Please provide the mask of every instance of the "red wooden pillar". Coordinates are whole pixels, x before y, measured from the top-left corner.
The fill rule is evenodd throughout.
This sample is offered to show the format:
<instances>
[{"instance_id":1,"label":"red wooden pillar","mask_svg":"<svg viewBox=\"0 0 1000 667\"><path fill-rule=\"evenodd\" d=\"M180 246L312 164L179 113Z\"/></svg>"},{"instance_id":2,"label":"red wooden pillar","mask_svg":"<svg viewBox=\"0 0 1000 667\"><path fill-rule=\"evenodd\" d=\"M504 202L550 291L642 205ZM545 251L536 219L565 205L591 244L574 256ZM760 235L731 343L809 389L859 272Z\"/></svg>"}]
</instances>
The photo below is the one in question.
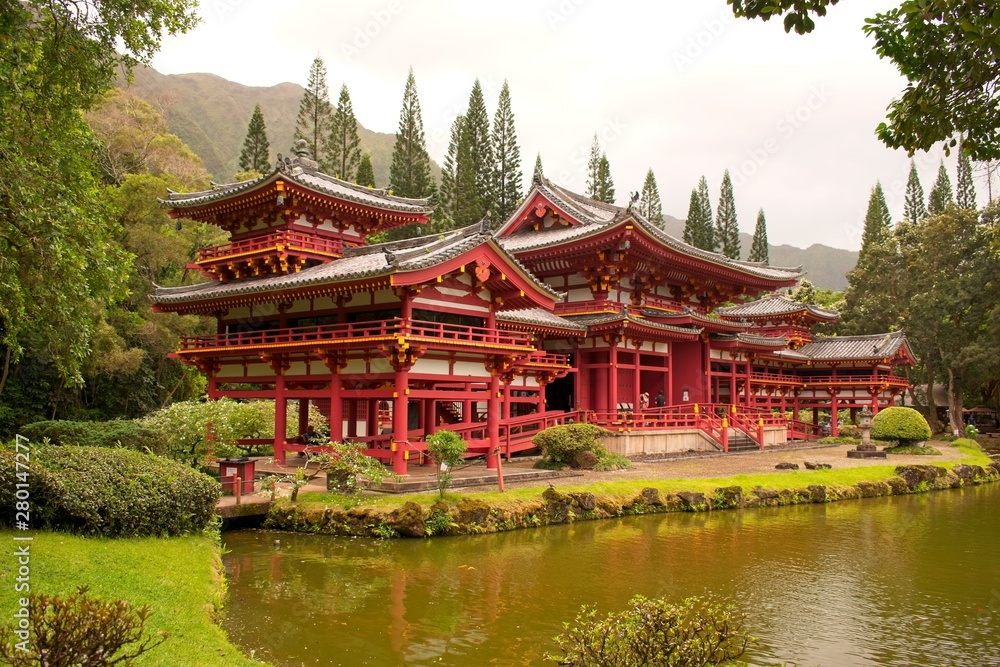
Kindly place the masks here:
<instances>
[{"instance_id":1,"label":"red wooden pillar","mask_svg":"<svg viewBox=\"0 0 1000 667\"><path fill-rule=\"evenodd\" d=\"M274 446L274 457L277 464L281 465L285 465L286 425L286 416L287 400L285 396L285 379L280 370L275 381L275 418L274 422L275 426L273 448Z\"/></svg>"},{"instance_id":2,"label":"red wooden pillar","mask_svg":"<svg viewBox=\"0 0 1000 667\"><path fill-rule=\"evenodd\" d=\"M831 437L838 437L839 432L838 419L838 410L839 406L838 401L838 394L834 393L831 397Z\"/></svg>"},{"instance_id":3,"label":"red wooden pillar","mask_svg":"<svg viewBox=\"0 0 1000 667\"><path fill-rule=\"evenodd\" d=\"M667 351L665 359L665 369L664 382L666 386L666 399L667 405L674 405L674 388L672 368L672 343L667 343Z\"/></svg>"},{"instance_id":4,"label":"red wooden pillar","mask_svg":"<svg viewBox=\"0 0 1000 667\"><path fill-rule=\"evenodd\" d=\"M219 397L218 387L218 383L217 379L213 373L208 375L208 383L207 392L209 400L217 400Z\"/></svg>"},{"instance_id":5,"label":"red wooden pillar","mask_svg":"<svg viewBox=\"0 0 1000 667\"><path fill-rule=\"evenodd\" d=\"M407 475L407 460L406 453L408 442L408 368L401 365L395 374L395 382L393 402L393 430L392 434L393 470L394 474L401 475ZM377 424L378 419L376 414L375 420ZM375 412L377 413L377 401Z\"/></svg>"},{"instance_id":6,"label":"red wooden pillar","mask_svg":"<svg viewBox=\"0 0 1000 667\"><path fill-rule=\"evenodd\" d=\"M609 370L607 366L600 364L590 370L593 381L591 397L591 405L584 407L598 411L611 411L609 404Z\"/></svg>"},{"instance_id":7,"label":"red wooden pillar","mask_svg":"<svg viewBox=\"0 0 1000 667\"><path fill-rule=\"evenodd\" d=\"M636 340L634 363L633 394L631 398L634 413L638 413L640 404L640 394L642 393L641 384L641 342Z\"/></svg>"},{"instance_id":8,"label":"red wooden pillar","mask_svg":"<svg viewBox=\"0 0 1000 667\"><path fill-rule=\"evenodd\" d=\"M539 381L539 389L537 399L537 406L536 410L539 414L543 413L547 411L546 402L546 390L547 384L543 382Z\"/></svg>"},{"instance_id":9,"label":"red wooden pillar","mask_svg":"<svg viewBox=\"0 0 1000 667\"><path fill-rule=\"evenodd\" d=\"M300 398L298 401L298 435L304 434L308 429L309 407L311 401L307 398Z\"/></svg>"},{"instance_id":10,"label":"red wooden pillar","mask_svg":"<svg viewBox=\"0 0 1000 667\"><path fill-rule=\"evenodd\" d=\"M612 337L609 352L609 375L608 392L610 405L609 410L617 415L619 398L618 393L618 352L617 343L619 342Z\"/></svg>"},{"instance_id":11,"label":"red wooden pillar","mask_svg":"<svg viewBox=\"0 0 1000 667\"><path fill-rule=\"evenodd\" d=\"M501 406L500 401L500 380L495 371L491 376L489 383L489 392L487 404L487 429L489 450L486 455L486 462L488 470L497 468L498 452L500 444L499 427Z\"/></svg>"},{"instance_id":12,"label":"red wooden pillar","mask_svg":"<svg viewBox=\"0 0 1000 667\"><path fill-rule=\"evenodd\" d=\"M504 383L503 388L502 417L505 420L510 419L511 415L511 391L509 383Z\"/></svg>"},{"instance_id":13,"label":"red wooden pillar","mask_svg":"<svg viewBox=\"0 0 1000 667\"><path fill-rule=\"evenodd\" d=\"M735 356L731 351L730 377L730 404L735 405L738 403L736 372L736 363Z\"/></svg>"},{"instance_id":14,"label":"red wooden pillar","mask_svg":"<svg viewBox=\"0 0 1000 667\"><path fill-rule=\"evenodd\" d=\"M751 385L752 369L752 355L748 353L746 363L746 406L751 408L754 404L753 389Z\"/></svg>"},{"instance_id":15,"label":"red wooden pillar","mask_svg":"<svg viewBox=\"0 0 1000 667\"><path fill-rule=\"evenodd\" d=\"M431 435L436 431L435 425L436 402L432 399L428 398L424 399L423 424L424 436Z\"/></svg>"},{"instance_id":16,"label":"red wooden pillar","mask_svg":"<svg viewBox=\"0 0 1000 667\"><path fill-rule=\"evenodd\" d=\"M331 440L338 443L343 441L343 402L341 395L342 382L338 374L334 373L331 376L330 399L330 436Z\"/></svg>"}]
</instances>

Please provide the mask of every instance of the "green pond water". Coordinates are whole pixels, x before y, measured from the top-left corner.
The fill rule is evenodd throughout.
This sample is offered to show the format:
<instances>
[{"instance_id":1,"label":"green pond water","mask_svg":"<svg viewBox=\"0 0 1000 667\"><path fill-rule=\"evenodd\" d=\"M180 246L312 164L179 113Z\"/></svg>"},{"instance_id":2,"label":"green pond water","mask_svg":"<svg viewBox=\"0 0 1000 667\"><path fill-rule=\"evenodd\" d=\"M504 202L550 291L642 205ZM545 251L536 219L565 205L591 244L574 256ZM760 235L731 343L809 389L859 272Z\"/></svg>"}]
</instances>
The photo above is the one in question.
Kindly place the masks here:
<instances>
[{"instance_id":1,"label":"green pond water","mask_svg":"<svg viewBox=\"0 0 1000 667\"><path fill-rule=\"evenodd\" d=\"M603 611L619 610L637 593L674 599L708 592L732 602L748 614L748 626L762 640L750 656L752 664L840 665L1000 665L1000 484L897 498L694 515L683 513L589 522L485 536L383 541L260 532L225 533L229 599L223 624L235 643L277 666L324 665L433 665L438 666L541 665L553 638L584 603Z\"/></svg>"}]
</instances>

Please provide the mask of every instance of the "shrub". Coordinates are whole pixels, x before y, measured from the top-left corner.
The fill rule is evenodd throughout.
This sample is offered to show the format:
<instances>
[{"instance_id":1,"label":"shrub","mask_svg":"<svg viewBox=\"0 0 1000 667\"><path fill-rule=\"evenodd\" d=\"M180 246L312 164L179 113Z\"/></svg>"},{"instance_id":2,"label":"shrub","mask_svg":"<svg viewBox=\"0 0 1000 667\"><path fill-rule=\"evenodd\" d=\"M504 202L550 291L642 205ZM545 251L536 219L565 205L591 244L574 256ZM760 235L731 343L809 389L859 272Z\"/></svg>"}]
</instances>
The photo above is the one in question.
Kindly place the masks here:
<instances>
[{"instance_id":1,"label":"shrub","mask_svg":"<svg viewBox=\"0 0 1000 667\"><path fill-rule=\"evenodd\" d=\"M838 430L841 437L854 438L860 437L860 431L858 427L852 424L847 424L840 426Z\"/></svg>"},{"instance_id":2,"label":"shrub","mask_svg":"<svg viewBox=\"0 0 1000 667\"><path fill-rule=\"evenodd\" d=\"M599 471L605 471L622 470L631 468L632 463L627 457L621 454L611 453L605 450L603 454L598 456L598 460L594 470Z\"/></svg>"},{"instance_id":3,"label":"shrub","mask_svg":"<svg viewBox=\"0 0 1000 667\"><path fill-rule=\"evenodd\" d=\"M68 597L32 593L29 598L29 613L31 621L26 631L8 625L0 629L0 657L15 667L25 667L36 665L100 667L133 665L135 658L165 642L168 636L144 637L145 624L151 613L148 606L138 608L123 600L104 601L88 596L88 587L80 587L77 593ZM21 641L26 650L16 647Z\"/></svg>"},{"instance_id":4,"label":"shrub","mask_svg":"<svg viewBox=\"0 0 1000 667\"><path fill-rule=\"evenodd\" d=\"M455 433L444 429L426 437L427 450L433 458L437 467L437 477L439 492L442 499L446 489L452 478L451 469L461 464L467 449L467 442Z\"/></svg>"},{"instance_id":5,"label":"shrub","mask_svg":"<svg viewBox=\"0 0 1000 667\"><path fill-rule=\"evenodd\" d=\"M965 438L974 440L980 435L980 431L972 424L967 424L964 430L964 434Z\"/></svg>"},{"instance_id":6,"label":"shrub","mask_svg":"<svg viewBox=\"0 0 1000 667\"><path fill-rule=\"evenodd\" d=\"M119 446L142 451L147 449L161 455L167 451L167 440L160 431L130 420L116 420L104 422L88 422L56 420L35 422L20 429L20 434L35 442L40 442L46 439L57 445L100 447L114 447Z\"/></svg>"},{"instance_id":7,"label":"shrub","mask_svg":"<svg viewBox=\"0 0 1000 667\"><path fill-rule=\"evenodd\" d=\"M610 433L606 429L590 424L568 424L548 428L535 435L533 439L533 444L541 449L544 459L549 462L573 465L575 458L580 452L587 451L593 452L599 459L608 453L601 443L601 438Z\"/></svg>"},{"instance_id":8,"label":"shrub","mask_svg":"<svg viewBox=\"0 0 1000 667\"><path fill-rule=\"evenodd\" d=\"M896 440L903 444L928 440L932 435L931 430L925 418L915 409L904 407L890 407L879 412L873 419L871 437L880 440Z\"/></svg>"},{"instance_id":9,"label":"shrub","mask_svg":"<svg viewBox=\"0 0 1000 667\"><path fill-rule=\"evenodd\" d=\"M562 655L546 654L547 660L569 667L604 667L610 665L640 665L652 667L687 667L731 664L738 660L755 640L743 628L745 616L709 600L689 598L679 603L670 603L661 598L650 600L640 595L633 598L626 610L600 618L592 607L583 607L572 624L565 624L565 631L554 639Z\"/></svg>"},{"instance_id":10,"label":"shrub","mask_svg":"<svg viewBox=\"0 0 1000 667\"><path fill-rule=\"evenodd\" d=\"M156 456L130 450L83 447L35 446L32 452L31 471L32 527L109 537L176 535L200 531L210 522L221 490L218 482L188 467ZM14 520L16 471L14 453L4 448L0 453L0 520L8 523Z\"/></svg>"}]
</instances>

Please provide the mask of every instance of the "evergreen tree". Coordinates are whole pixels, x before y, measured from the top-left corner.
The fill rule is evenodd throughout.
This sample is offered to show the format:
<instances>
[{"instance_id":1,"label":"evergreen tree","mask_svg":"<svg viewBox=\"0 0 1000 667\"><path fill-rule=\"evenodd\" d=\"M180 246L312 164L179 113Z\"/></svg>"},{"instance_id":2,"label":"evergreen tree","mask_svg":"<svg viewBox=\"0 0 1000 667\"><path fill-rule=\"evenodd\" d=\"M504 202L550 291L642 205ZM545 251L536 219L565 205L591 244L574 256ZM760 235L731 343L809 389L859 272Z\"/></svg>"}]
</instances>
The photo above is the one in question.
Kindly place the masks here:
<instances>
[{"instance_id":1,"label":"evergreen tree","mask_svg":"<svg viewBox=\"0 0 1000 667\"><path fill-rule=\"evenodd\" d=\"M601 160L601 156L597 134L595 133L593 139L587 166L586 195L593 199L599 199L599 173Z\"/></svg>"},{"instance_id":2,"label":"evergreen tree","mask_svg":"<svg viewBox=\"0 0 1000 667\"><path fill-rule=\"evenodd\" d=\"M431 196L436 189L431 173L429 156L427 152L420 105L417 93L413 71L410 67L405 87L399 125L393 150L389 186L395 195L403 197L420 198Z\"/></svg>"},{"instance_id":3,"label":"evergreen tree","mask_svg":"<svg viewBox=\"0 0 1000 667\"><path fill-rule=\"evenodd\" d=\"M508 84L505 80L500 93L497 112L494 118L492 136L492 150L494 162L492 185L494 208L492 219L495 225L503 223L519 204L522 198L521 187L523 176L521 171L520 152L517 142Z\"/></svg>"},{"instance_id":4,"label":"evergreen tree","mask_svg":"<svg viewBox=\"0 0 1000 667\"><path fill-rule=\"evenodd\" d=\"M715 226L717 244L719 252L732 259L740 259L740 241L732 182L728 170L726 170L722 182Z\"/></svg>"},{"instance_id":5,"label":"evergreen tree","mask_svg":"<svg viewBox=\"0 0 1000 667\"><path fill-rule=\"evenodd\" d=\"M652 169L650 168L647 173L640 195L639 204L639 212L648 221L662 228L664 223L661 201L655 177Z\"/></svg>"},{"instance_id":6,"label":"evergreen tree","mask_svg":"<svg viewBox=\"0 0 1000 667\"><path fill-rule=\"evenodd\" d=\"M360 141L358 134L358 124L354 114L349 92L345 83L341 89L336 109L332 117L329 145L328 161L335 175L345 180L349 180L351 175L355 173L361 160Z\"/></svg>"},{"instance_id":7,"label":"evergreen tree","mask_svg":"<svg viewBox=\"0 0 1000 667\"><path fill-rule=\"evenodd\" d=\"M713 222L713 215L709 192L706 179L703 175L699 182L698 189L698 193L701 212L698 228L698 232L695 237L696 241L695 245L702 249L715 252L719 249L719 241L716 237Z\"/></svg>"},{"instance_id":8,"label":"evergreen tree","mask_svg":"<svg viewBox=\"0 0 1000 667\"><path fill-rule=\"evenodd\" d=\"M321 168L326 168L326 143L330 132L332 111L326 79L327 73L323 60L318 55L311 65L307 84L300 105L294 136L295 140L305 139L306 147L313 159L320 163Z\"/></svg>"},{"instance_id":9,"label":"evergreen tree","mask_svg":"<svg viewBox=\"0 0 1000 667\"><path fill-rule=\"evenodd\" d=\"M375 188L376 186L375 177L370 154L364 151L361 155L355 178L355 182L359 185Z\"/></svg>"},{"instance_id":10,"label":"evergreen tree","mask_svg":"<svg viewBox=\"0 0 1000 667\"><path fill-rule=\"evenodd\" d=\"M613 181L610 172L610 168L606 153L603 153L600 159L598 171L598 186L596 199L609 204L614 204L615 200L615 191Z\"/></svg>"},{"instance_id":11,"label":"evergreen tree","mask_svg":"<svg viewBox=\"0 0 1000 667\"><path fill-rule=\"evenodd\" d=\"M954 199L950 180L942 160L941 159L938 175L929 195L928 210L931 215L938 215L944 211L948 203L954 203Z\"/></svg>"},{"instance_id":12,"label":"evergreen tree","mask_svg":"<svg viewBox=\"0 0 1000 667\"><path fill-rule=\"evenodd\" d=\"M920 183L915 163L912 159L911 165L906 189L903 218L909 225L914 226L919 224L928 217L928 212L924 202L924 191Z\"/></svg>"},{"instance_id":13,"label":"evergreen tree","mask_svg":"<svg viewBox=\"0 0 1000 667\"><path fill-rule=\"evenodd\" d=\"M698 247L698 240L700 237L702 212L701 201L697 189L692 189L689 205L689 209L685 223L683 238L684 242L692 246Z\"/></svg>"},{"instance_id":14,"label":"evergreen tree","mask_svg":"<svg viewBox=\"0 0 1000 667\"><path fill-rule=\"evenodd\" d=\"M487 209L483 203L478 179L476 142L478 138L470 127L469 118L465 117L461 122L456 154L452 209L453 223L458 229L481 221Z\"/></svg>"},{"instance_id":15,"label":"evergreen tree","mask_svg":"<svg viewBox=\"0 0 1000 667\"><path fill-rule=\"evenodd\" d=\"M957 204L960 209L977 209L975 188L974 188L971 162L969 156L959 149L957 184Z\"/></svg>"},{"instance_id":16,"label":"evergreen tree","mask_svg":"<svg viewBox=\"0 0 1000 667\"><path fill-rule=\"evenodd\" d=\"M748 261L757 262L769 263L769 251L765 216L762 207L758 213L757 219Z\"/></svg>"},{"instance_id":17,"label":"evergreen tree","mask_svg":"<svg viewBox=\"0 0 1000 667\"><path fill-rule=\"evenodd\" d=\"M881 184L877 181L871 192L865 222L862 240L862 245L859 255L859 261L863 258L868 248L885 241L891 236L892 228L891 216L885 198Z\"/></svg>"},{"instance_id":18,"label":"evergreen tree","mask_svg":"<svg viewBox=\"0 0 1000 667\"><path fill-rule=\"evenodd\" d=\"M480 220L493 205L492 183L493 179L493 162L489 119L480 82L477 78L470 93L469 106L465 116L464 137L468 144L468 154L476 193L471 192L468 186L472 181L461 181L467 185L458 188L460 195L466 198L462 203L463 219L468 219L465 215L472 216L467 225Z\"/></svg>"},{"instance_id":19,"label":"evergreen tree","mask_svg":"<svg viewBox=\"0 0 1000 667\"><path fill-rule=\"evenodd\" d=\"M543 177L544 174L543 167L541 158L540 153L536 153L536 160L533 173Z\"/></svg>"},{"instance_id":20,"label":"evergreen tree","mask_svg":"<svg viewBox=\"0 0 1000 667\"><path fill-rule=\"evenodd\" d=\"M458 160L459 146L463 134L464 116L460 115L455 118L452 125L449 146L442 168L441 187L439 192L438 205L434 215L445 226L454 220L456 195L456 185L460 177L458 170L459 165Z\"/></svg>"},{"instance_id":21,"label":"evergreen tree","mask_svg":"<svg viewBox=\"0 0 1000 667\"><path fill-rule=\"evenodd\" d=\"M255 171L262 175L271 171L271 165L269 158L269 146L264 119L259 104L256 104L251 118L240 157L239 164L242 171Z\"/></svg>"}]
</instances>

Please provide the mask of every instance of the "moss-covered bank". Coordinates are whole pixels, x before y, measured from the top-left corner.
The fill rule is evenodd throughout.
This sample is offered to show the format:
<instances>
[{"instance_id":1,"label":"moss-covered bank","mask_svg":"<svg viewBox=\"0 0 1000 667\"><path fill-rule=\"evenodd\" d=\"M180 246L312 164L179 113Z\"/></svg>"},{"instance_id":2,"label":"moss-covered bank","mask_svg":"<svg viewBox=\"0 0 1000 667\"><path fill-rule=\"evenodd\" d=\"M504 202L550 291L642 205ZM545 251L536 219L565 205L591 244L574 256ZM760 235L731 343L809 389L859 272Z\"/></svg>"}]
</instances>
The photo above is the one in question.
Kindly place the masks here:
<instances>
[{"instance_id":1,"label":"moss-covered bank","mask_svg":"<svg viewBox=\"0 0 1000 667\"><path fill-rule=\"evenodd\" d=\"M824 485L824 471L793 473L797 480L818 482L799 487L769 488L759 484L748 484L745 478L732 478L733 484L705 488L704 480L688 480L691 491L675 490L679 480L651 482L627 495L615 493L628 485L562 491L549 487L533 498L489 494L433 500L423 497L407 500L401 505L392 503L346 507L331 497L324 502L278 503L273 506L264 527L273 529L347 536L387 537L482 534L577 521L666 512L715 510L782 506L918 493L1000 481L1000 462L985 464L961 463L950 468L932 465L906 465L896 467L887 475L884 466L870 467L871 478L847 484L835 482L836 476Z\"/></svg>"}]
</instances>

